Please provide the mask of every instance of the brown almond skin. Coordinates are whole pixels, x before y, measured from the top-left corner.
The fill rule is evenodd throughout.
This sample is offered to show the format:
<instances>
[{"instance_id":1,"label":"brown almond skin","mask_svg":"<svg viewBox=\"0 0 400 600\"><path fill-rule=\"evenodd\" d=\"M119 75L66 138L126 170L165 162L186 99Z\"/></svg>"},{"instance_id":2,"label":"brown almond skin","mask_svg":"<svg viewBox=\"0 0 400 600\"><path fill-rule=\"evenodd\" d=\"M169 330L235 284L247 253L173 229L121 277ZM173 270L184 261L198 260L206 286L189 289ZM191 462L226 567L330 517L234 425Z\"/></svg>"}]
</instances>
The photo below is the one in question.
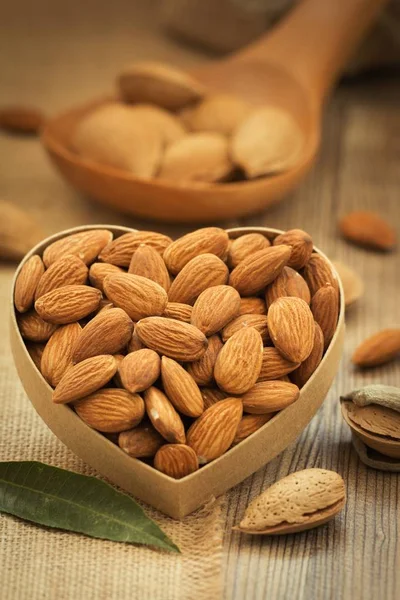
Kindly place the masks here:
<instances>
[{"instance_id":1,"label":"brown almond skin","mask_svg":"<svg viewBox=\"0 0 400 600\"><path fill-rule=\"evenodd\" d=\"M204 410L205 410L214 404L228 397L228 394L216 387L201 387L200 390L203 398L204 406Z\"/></svg>"},{"instance_id":2,"label":"brown almond skin","mask_svg":"<svg viewBox=\"0 0 400 600\"><path fill-rule=\"evenodd\" d=\"M221 330L222 328L239 314L240 306L240 297L238 292L230 286L224 285L220 285L211 287L203 291L197 299L194 305L191 318L191 323L204 333L207 337L212 335Z\"/></svg>"},{"instance_id":3,"label":"brown almond skin","mask_svg":"<svg viewBox=\"0 0 400 600\"><path fill-rule=\"evenodd\" d=\"M125 390L112 388L105 388L99 390L80 400L74 404L75 411L83 421L92 428L102 432L111 433L118 433L135 427L140 423L143 418L145 411L143 399L137 394L131 394Z\"/></svg>"},{"instance_id":4,"label":"brown almond skin","mask_svg":"<svg viewBox=\"0 0 400 600\"><path fill-rule=\"evenodd\" d=\"M206 386L212 384L214 380L213 376L215 364L218 354L222 348L223 344L219 336L215 334L208 339L208 348L201 358L197 361L192 362L187 365L187 370L197 384L201 386Z\"/></svg>"},{"instance_id":5,"label":"brown almond skin","mask_svg":"<svg viewBox=\"0 0 400 600\"><path fill-rule=\"evenodd\" d=\"M396 246L396 235L395 231L387 221L383 219L380 214L370 211L354 211L342 217L339 222L339 229L345 239L357 245L381 251L390 251Z\"/></svg>"},{"instance_id":6,"label":"brown almond skin","mask_svg":"<svg viewBox=\"0 0 400 600\"><path fill-rule=\"evenodd\" d=\"M260 334L265 345L271 342L268 330L268 321L266 315L250 314L245 314L239 316L226 325L222 331L222 340L225 342L237 332L245 327L251 327L257 330Z\"/></svg>"},{"instance_id":7,"label":"brown almond skin","mask_svg":"<svg viewBox=\"0 0 400 600\"><path fill-rule=\"evenodd\" d=\"M101 354L116 354L127 345L131 338L134 326L132 321L126 313L126 312L119 308L111 308L95 316L83 329L76 343L72 358L74 363L78 363L87 358Z\"/></svg>"},{"instance_id":8,"label":"brown almond skin","mask_svg":"<svg viewBox=\"0 0 400 600\"><path fill-rule=\"evenodd\" d=\"M78 257L87 265L91 264L97 257L103 248L112 241L113 235L109 230L90 230L73 234L60 239L52 243L44 250L43 257L43 261L47 268L59 258L68 254L72 254Z\"/></svg>"},{"instance_id":9,"label":"brown almond skin","mask_svg":"<svg viewBox=\"0 0 400 600\"><path fill-rule=\"evenodd\" d=\"M178 302L193 305L197 297L206 289L213 286L223 285L227 283L229 274L228 268L221 259L213 254L207 253L195 257L186 264L178 274L172 283L168 295L169 302Z\"/></svg>"},{"instance_id":10,"label":"brown almond skin","mask_svg":"<svg viewBox=\"0 0 400 600\"><path fill-rule=\"evenodd\" d=\"M228 234L222 229L214 227L200 229L185 235L172 243L165 251L163 257L168 270L175 275L180 272L187 263L197 256L204 254L213 254L222 259L226 256L229 239Z\"/></svg>"},{"instance_id":11,"label":"brown almond skin","mask_svg":"<svg viewBox=\"0 0 400 600\"><path fill-rule=\"evenodd\" d=\"M82 260L76 256L72 255L65 255L54 261L42 276L38 284L35 295L36 300L51 291L55 289L69 285L82 285L86 283L88 275L88 268Z\"/></svg>"},{"instance_id":12,"label":"brown almond skin","mask_svg":"<svg viewBox=\"0 0 400 600\"><path fill-rule=\"evenodd\" d=\"M154 350L159 353L180 361L189 362L197 360L201 358L205 352L208 346L207 338L197 328L192 325L172 319L167 319L163 317L149 317L138 322L135 328L135 331L142 342L145 346Z\"/></svg>"},{"instance_id":13,"label":"brown almond skin","mask_svg":"<svg viewBox=\"0 0 400 600\"><path fill-rule=\"evenodd\" d=\"M16 280L14 292L14 301L16 309L21 313L28 311L33 306L36 289L45 269L42 260L39 255L34 255L24 264L20 271Z\"/></svg>"},{"instance_id":14,"label":"brown almond skin","mask_svg":"<svg viewBox=\"0 0 400 600\"><path fill-rule=\"evenodd\" d=\"M313 242L311 236L301 229L294 229L286 231L285 233L279 235L274 239L273 244L275 246L283 244L292 247L292 252L289 260L287 266L297 270L303 268L310 258L313 251Z\"/></svg>"},{"instance_id":15,"label":"brown almond skin","mask_svg":"<svg viewBox=\"0 0 400 600\"><path fill-rule=\"evenodd\" d=\"M41 318L52 323L59 324L66 324L74 322L84 318L97 309L100 303L102 295L100 291L94 288L82 285L68 285L63 287L54 289L40 297L35 303L35 308Z\"/></svg>"},{"instance_id":16,"label":"brown almond skin","mask_svg":"<svg viewBox=\"0 0 400 600\"><path fill-rule=\"evenodd\" d=\"M133 254L141 244L149 245L162 255L167 247L172 243L171 238L159 233L148 231L138 231L124 234L114 240L103 248L99 255L99 260L108 263L123 267L129 267Z\"/></svg>"},{"instance_id":17,"label":"brown almond skin","mask_svg":"<svg viewBox=\"0 0 400 600\"><path fill-rule=\"evenodd\" d=\"M20 333L24 339L34 342L47 342L57 328L57 325L43 320L33 308L29 312L17 315L17 321Z\"/></svg>"},{"instance_id":18,"label":"brown almond skin","mask_svg":"<svg viewBox=\"0 0 400 600\"><path fill-rule=\"evenodd\" d=\"M236 267L242 260L260 250L270 247L271 244L268 238L259 233L251 233L249 234L245 234L236 239L232 240L229 247L228 260L228 265L232 268Z\"/></svg>"},{"instance_id":19,"label":"brown almond skin","mask_svg":"<svg viewBox=\"0 0 400 600\"><path fill-rule=\"evenodd\" d=\"M153 457L165 442L164 438L148 423L144 423L132 429L120 433L118 437L118 444L121 449L130 456L136 458L140 458Z\"/></svg>"},{"instance_id":20,"label":"brown almond skin","mask_svg":"<svg viewBox=\"0 0 400 600\"><path fill-rule=\"evenodd\" d=\"M64 374L73 364L72 358L76 343L82 333L82 328L79 323L72 323L60 327L55 331L47 343L43 352L41 363L41 371L47 382L53 387L57 386Z\"/></svg>"},{"instance_id":21,"label":"brown almond skin","mask_svg":"<svg viewBox=\"0 0 400 600\"><path fill-rule=\"evenodd\" d=\"M304 386L315 371L322 359L324 348L324 339L322 331L318 323L315 323L314 339L312 352L306 360L302 362L298 368L291 372L290 377L291 381L300 388Z\"/></svg>"},{"instance_id":22,"label":"brown almond skin","mask_svg":"<svg viewBox=\"0 0 400 600\"><path fill-rule=\"evenodd\" d=\"M379 366L393 360L400 352L400 328L390 328L381 330L364 340L357 348L353 354L352 358L352 362L359 367L364 368Z\"/></svg>"},{"instance_id":23,"label":"brown almond skin","mask_svg":"<svg viewBox=\"0 0 400 600\"><path fill-rule=\"evenodd\" d=\"M266 414L284 409L298 399L299 395L299 390L296 385L282 381L266 381L257 384L242 396L243 408L244 412L252 414Z\"/></svg>"},{"instance_id":24,"label":"brown almond skin","mask_svg":"<svg viewBox=\"0 0 400 600\"><path fill-rule=\"evenodd\" d=\"M134 326L134 329L130 340L128 343L127 348L127 352L128 354L136 351L141 349L145 347L141 341L140 340L136 332Z\"/></svg>"},{"instance_id":25,"label":"brown almond skin","mask_svg":"<svg viewBox=\"0 0 400 600\"><path fill-rule=\"evenodd\" d=\"M27 342L26 344L26 348L33 362L38 370L41 371L41 361L44 349L45 348L45 344L41 343L37 343Z\"/></svg>"},{"instance_id":26,"label":"brown almond skin","mask_svg":"<svg viewBox=\"0 0 400 600\"><path fill-rule=\"evenodd\" d=\"M253 296L257 294L261 291L277 277L290 258L291 252L291 248L283 245L282 246L270 247L250 255L240 262L238 266L234 268L230 275L229 284L237 290L241 296Z\"/></svg>"},{"instance_id":27,"label":"brown almond skin","mask_svg":"<svg viewBox=\"0 0 400 600\"><path fill-rule=\"evenodd\" d=\"M129 267L128 272L135 275L139 275L147 278L155 282L168 291L170 286L170 276L162 257L160 255L155 249L148 245L142 244L137 248L132 257Z\"/></svg>"},{"instance_id":28,"label":"brown almond skin","mask_svg":"<svg viewBox=\"0 0 400 600\"><path fill-rule=\"evenodd\" d=\"M248 297L246 298L241 298L241 302L240 307L239 316L245 314L254 314L267 315L267 306L262 298L254 297Z\"/></svg>"},{"instance_id":29,"label":"brown almond skin","mask_svg":"<svg viewBox=\"0 0 400 600\"><path fill-rule=\"evenodd\" d=\"M53 402L60 404L76 401L98 390L106 385L113 377L117 370L117 363L115 359L112 355L101 355L89 358L75 365L67 370L56 387L53 393Z\"/></svg>"},{"instance_id":30,"label":"brown almond skin","mask_svg":"<svg viewBox=\"0 0 400 600\"><path fill-rule=\"evenodd\" d=\"M154 428L170 443L184 444L186 441L185 429L181 418L173 405L162 391L153 386L146 390L144 395L146 411L149 418Z\"/></svg>"},{"instance_id":31,"label":"brown almond skin","mask_svg":"<svg viewBox=\"0 0 400 600\"><path fill-rule=\"evenodd\" d=\"M91 285L104 293L104 280L108 275L117 274L123 273L123 270L116 266L108 263L95 262L91 266L89 272L89 280Z\"/></svg>"},{"instance_id":32,"label":"brown almond skin","mask_svg":"<svg viewBox=\"0 0 400 600\"><path fill-rule=\"evenodd\" d=\"M263 352L263 345L261 335L253 328L243 328L234 334L225 344L218 355L214 371L214 377L219 387L230 394L242 394L251 389L257 380L261 369Z\"/></svg>"},{"instance_id":33,"label":"brown almond skin","mask_svg":"<svg viewBox=\"0 0 400 600\"><path fill-rule=\"evenodd\" d=\"M175 479L180 479L198 470L199 466L197 456L193 449L184 444L164 444L157 452L154 458L154 467L161 472Z\"/></svg>"},{"instance_id":34,"label":"brown almond skin","mask_svg":"<svg viewBox=\"0 0 400 600\"><path fill-rule=\"evenodd\" d=\"M315 320L320 326L324 336L324 350L326 350L330 343L336 330L339 308L339 300L337 292L330 284L326 284L317 291L313 297L311 303L311 310Z\"/></svg>"},{"instance_id":35,"label":"brown almond skin","mask_svg":"<svg viewBox=\"0 0 400 600\"><path fill-rule=\"evenodd\" d=\"M270 306L274 301L280 297L292 296L301 298L308 304L310 304L311 296L310 291L306 282L302 276L295 270L289 267L285 267L278 276L271 284L267 286L265 294L265 299L267 306Z\"/></svg>"},{"instance_id":36,"label":"brown almond skin","mask_svg":"<svg viewBox=\"0 0 400 600\"><path fill-rule=\"evenodd\" d=\"M295 363L290 361L283 357L277 349L273 347L266 347L263 351L263 356L262 365L259 377L257 381L259 382L271 380L277 380L298 368L300 363Z\"/></svg>"},{"instance_id":37,"label":"brown almond skin","mask_svg":"<svg viewBox=\"0 0 400 600\"><path fill-rule=\"evenodd\" d=\"M161 361L159 356L155 351L148 349L140 349L130 353L124 357L120 364L118 369L121 382L123 387L132 393L141 392L149 388L159 378L161 370Z\"/></svg>"},{"instance_id":38,"label":"brown almond skin","mask_svg":"<svg viewBox=\"0 0 400 600\"><path fill-rule=\"evenodd\" d=\"M187 304L171 302L168 303L163 314L163 316L167 318L174 319L188 323L190 324L193 307Z\"/></svg>"},{"instance_id":39,"label":"brown almond skin","mask_svg":"<svg viewBox=\"0 0 400 600\"><path fill-rule=\"evenodd\" d=\"M196 453L200 464L204 464L208 463L222 455L231 445L234 439L243 412L242 403L239 398L228 398L215 404L205 411L190 427L187 434L187 443Z\"/></svg>"},{"instance_id":40,"label":"brown almond skin","mask_svg":"<svg viewBox=\"0 0 400 600\"><path fill-rule=\"evenodd\" d=\"M0 110L0 129L19 134L39 134L45 123L45 116L41 111L33 107L28 107L18 105L14 106L7 106L1 109Z\"/></svg>"},{"instance_id":41,"label":"brown almond skin","mask_svg":"<svg viewBox=\"0 0 400 600\"><path fill-rule=\"evenodd\" d=\"M115 306L122 308L134 322L149 316L158 315L163 314L168 301L167 293L161 286L147 278L141 276L123 273L123 274L110 275L105 278L103 284L105 293Z\"/></svg>"},{"instance_id":42,"label":"brown almond skin","mask_svg":"<svg viewBox=\"0 0 400 600\"><path fill-rule=\"evenodd\" d=\"M314 325L314 319L312 313L308 304L301 299L296 297L282 297L273 302L269 308L268 315L268 327L270 336L274 345L285 358L292 362L301 363L310 355L313 347L315 330Z\"/></svg>"},{"instance_id":43,"label":"brown almond skin","mask_svg":"<svg viewBox=\"0 0 400 600\"><path fill-rule=\"evenodd\" d=\"M301 274L308 285L312 298L319 289L328 283L334 287L339 292L338 280L336 274L332 269L329 263L321 256L319 254L313 253L305 266L302 270Z\"/></svg>"},{"instance_id":44,"label":"brown almond skin","mask_svg":"<svg viewBox=\"0 0 400 600\"><path fill-rule=\"evenodd\" d=\"M189 373L177 362L163 355L161 362L161 374L163 386L168 398L179 412L190 417L197 417L201 415L204 409L204 402L199 388Z\"/></svg>"},{"instance_id":45,"label":"brown almond skin","mask_svg":"<svg viewBox=\"0 0 400 600\"><path fill-rule=\"evenodd\" d=\"M275 413L270 413L262 415L254 414L247 414L243 415L241 420L238 426L235 437L231 445L236 445L254 433L258 430L267 422L273 417Z\"/></svg>"}]
</instances>

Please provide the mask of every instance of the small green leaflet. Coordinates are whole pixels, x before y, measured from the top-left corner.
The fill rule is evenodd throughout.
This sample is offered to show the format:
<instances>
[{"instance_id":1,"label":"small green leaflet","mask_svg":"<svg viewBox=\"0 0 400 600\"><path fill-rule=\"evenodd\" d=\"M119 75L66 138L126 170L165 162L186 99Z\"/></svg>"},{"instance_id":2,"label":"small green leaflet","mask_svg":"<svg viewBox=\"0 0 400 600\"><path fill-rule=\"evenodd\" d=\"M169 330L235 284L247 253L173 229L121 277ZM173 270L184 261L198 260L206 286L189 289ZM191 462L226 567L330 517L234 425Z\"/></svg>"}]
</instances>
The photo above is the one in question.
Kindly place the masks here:
<instances>
[{"instance_id":1,"label":"small green leaflet","mask_svg":"<svg viewBox=\"0 0 400 600\"><path fill-rule=\"evenodd\" d=\"M20 462L0 462L0 512L5 512L42 525L82 533L92 537L122 542L148 545L179 553L179 549L145 513L133 499L94 477L86 476L37 462L22 461Z\"/></svg>"}]
</instances>

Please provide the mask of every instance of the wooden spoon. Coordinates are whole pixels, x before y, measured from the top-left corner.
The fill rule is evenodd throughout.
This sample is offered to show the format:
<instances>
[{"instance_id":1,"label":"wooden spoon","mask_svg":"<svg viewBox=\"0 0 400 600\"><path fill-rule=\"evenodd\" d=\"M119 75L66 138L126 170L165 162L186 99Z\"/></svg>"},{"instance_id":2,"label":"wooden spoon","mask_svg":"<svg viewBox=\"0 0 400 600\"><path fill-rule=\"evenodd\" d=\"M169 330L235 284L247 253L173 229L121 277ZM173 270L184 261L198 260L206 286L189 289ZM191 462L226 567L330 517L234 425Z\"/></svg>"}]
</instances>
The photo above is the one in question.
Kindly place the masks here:
<instances>
[{"instance_id":1,"label":"wooden spoon","mask_svg":"<svg viewBox=\"0 0 400 600\"><path fill-rule=\"evenodd\" d=\"M210 63L193 73L213 91L233 93L249 101L283 108L294 117L304 134L305 142L300 160L294 168L282 173L249 181L209 185L189 183L181 187L162 180L141 180L128 173L88 161L68 150L71 133L79 120L96 106L103 103L104 99L72 110L50 121L44 131L42 139L47 150L63 175L74 187L102 203L129 214L172 222L202 222L237 218L262 209L280 200L298 185L313 163L320 141L322 108L324 100L353 50L385 4L386 0L301 0L273 31L245 49L224 59Z\"/></svg>"}]
</instances>

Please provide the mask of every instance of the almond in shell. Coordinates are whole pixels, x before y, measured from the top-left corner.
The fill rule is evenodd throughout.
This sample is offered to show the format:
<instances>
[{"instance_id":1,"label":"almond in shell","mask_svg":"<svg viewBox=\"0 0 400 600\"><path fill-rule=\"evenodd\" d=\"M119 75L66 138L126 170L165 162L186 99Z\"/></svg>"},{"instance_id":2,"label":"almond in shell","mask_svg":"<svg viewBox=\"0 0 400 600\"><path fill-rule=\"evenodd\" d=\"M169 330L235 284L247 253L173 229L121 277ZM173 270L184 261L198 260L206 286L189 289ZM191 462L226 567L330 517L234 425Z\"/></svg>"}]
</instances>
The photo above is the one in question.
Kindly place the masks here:
<instances>
[{"instance_id":1,"label":"almond in shell","mask_svg":"<svg viewBox=\"0 0 400 600\"><path fill-rule=\"evenodd\" d=\"M310 291L306 282L302 276L298 272L291 268L286 266L271 284L266 288L265 299L268 306L270 306L277 298L290 296L299 297L309 304L311 299Z\"/></svg>"},{"instance_id":2,"label":"almond in shell","mask_svg":"<svg viewBox=\"0 0 400 600\"><path fill-rule=\"evenodd\" d=\"M292 252L287 266L297 270L303 268L310 258L313 251L313 242L311 236L301 229L293 229L287 231L284 233L279 235L274 239L273 244L274 246L284 244L292 247Z\"/></svg>"},{"instance_id":3,"label":"almond in shell","mask_svg":"<svg viewBox=\"0 0 400 600\"><path fill-rule=\"evenodd\" d=\"M170 244L165 251L163 257L168 269L171 273L176 274L192 259L202 254L213 254L224 260L227 252L229 239L228 235L223 229L216 227L200 228L193 232L186 234Z\"/></svg>"},{"instance_id":4,"label":"almond in shell","mask_svg":"<svg viewBox=\"0 0 400 600\"><path fill-rule=\"evenodd\" d=\"M102 432L112 433L116 433L130 429L139 424L143 417L145 412L143 399L137 394L132 394L125 390L112 388L105 388L97 391L82 399L74 403L74 409L82 420L92 428Z\"/></svg>"},{"instance_id":5,"label":"almond in shell","mask_svg":"<svg viewBox=\"0 0 400 600\"><path fill-rule=\"evenodd\" d=\"M263 414L274 413L285 408L297 400L299 396L299 390L296 385L282 381L265 381L257 384L242 396L243 408L244 412L252 414Z\"/></svg>"},{"instance_id":6,"label":"almond in shell","mask_svg":"<svg viewBox=\"0 0 400 600\"><path fill-rule=\"evenodd\" d=\"M203 399L200 390L191 375L177 362L163 355L161 362L161 373L163 386L168 398L179 412L190 417L197 417L202 414L204 407Z\"/></svg>"},{"instance_id":7,"label":"almond in shell","mask_svg":"<svg viewBox=\"0 0 400 600\"><path fill-rule=\"evenodd\" d=\"M172 243L171 238L160 233L149 231L136 231L124 234L105 246L99 255L99 260L103 262L113 264L122 267L129 267L133 254L141 244L149 245L162 255L167 247Z\"/></svg>"},{"instance_id":8,"label":"almond in shell","mask_svg":"<svg viewBox=\"0 0 400 600\"><path fill-rule=\"evenodd\" d=\"M76 401L104 387L113 377L117 370L117 363L115 359L112 355L101 355L89 358L73 366L66 371L53 392L53 402L60 404Z\"/></svg>"},{"instance_id":9,"label":"almond in shell","mask_svg":"<svg viewBox=\"0 0 400 600\"><path fill-rule=\"evenodd\" d=\"M91 264L98 256L104 247L111 242L113 235L109 230L92 230L84 231L67 236L52 243L44 250L43 257L43 262L47 268L54 262L64 255L71 254L77 256L87 265Z\"/></svg>"},{"instance_id":10,"label":"almond in shell","mask_svg":"<svg viewBox=\"0 0 400 600\"><path fill-rule=\"evenodd\" d=\"M42 260L37 254L28 259L21 269L16 280L14 292L14 302L17 310L21 313L28 311L33 306L36 289L45 269Z\"/></svg>"},{"instance_id":11,"label":"almond in shell","mask_svg":"<svg viewBox=\"0 0 400 600\"><path fill-rule=\"evenodd\" d=\"M130 353L124 357L119 366L119 374L122 386L132 393L141 392L149 388L159 378L161 370L161 363L159 355L155 351L148 349L140 349Z\"/></svg>"},{"instance_id":12,"label":"almond in shell","mask_svg":"<svg viewBox=\"0 0 400 600\"><path fill-rule=\"evenodd\" d=\"M57 328L57 325L43 320L33 308L28 312L17 315L17 320L19 331L24 339L34 342L44 342L48 340Z\"/></svg>"},{"instance_id":13,"label":"almond in shell","mask_svg":"<svg viewBox=\"0 0 400 600\"><path fill-rule=\"evenodd\" d=\"M222 285L227 283L229 272L227 267L223 261L213 254L208 253L197 256L189 261L182 269L176 277L171 286L168 295L169 302L177 302L192 305L200 294L206 289L213 286Z\"/></svg>"},{"instance_id":14,"label":"almond in shell","mask_svg":"<svg viewBox=\"0 0 400 600\"><path fill-rule=\"evenodd\" d=\"M270 247L256 252L250 255L241 261L238 266L234 268L230 275L229 281L230 285L237 289L241 296L253 296L261 291L277 277L290 258L291 250L289 246L282 245L275 247Z\"/></svg>"},{"instance_id":15,"label":"almond in shell","mask_svg":"<svg viewBox=\"0 0 400 600\"><path fill-rule=\"evenodd\" d=\"M86 283L88 275L88 268L81 259L74 255L64 255L53 262L41 277L36 290L35 297L36 300L52 290L69 285L82 285Z\"/></svg>"},{"instance_id":16,"label":"almond in shell","mask_svg":"<svg viewBox=\"0 0 400 600\"><path fill-rule=\"evenodd\" d=\"M197 361L192 362L188 364L187 369L188 372L193 378L196 383L201 386L206 386L212 383L214 379L214 368L218 354L223 347L223 343L218 335L213 335L208 340L208 348L201 358Z\"/></svg>"},{"instance_id":17,"label":"almond in shell","mask_svg":"<svg viewBox=\"0 0 400 600\"><path fill-rule=\"evenodd\" d=\"M146 423L142 423L132 429L120 433L118 437L118 444L121 449L130 456L136 458L140 458L153 457L157 452L161 446L165 443L165 439L158 433L151 424Z\"/></svg>"},{"instance_id":18,"label":"almond in shell","mask_svg":"<svg viewBox=\"0 0 400 600\"><path fill-rule=\"evenodd\" d=\"M261 369L263 352L263 342L260 334L255 328L247 327L238 331L228 340L220 351L217 358L214 371L214 377L219 387L226 392L233 394L242 394L251 389L257 380Z\"/></svg>"},{"instance_id":19,"label":"almond in shell","mask_svg":"<svg viewBox=\"0 0 400 600\"><path fill-rule=\"evenodd\" d=\"M260 250L270 247L271 243L267 237L259 233L250 233L241 236L231 241L229 248L228 261L229 266L232 268L236 267L242 260Z\"/></svg>"},{"instance_id":20,"label":"almond in shell","mask_svg":"<svg viewBox=\"0 0 400 600\"><path fill-rule=\"evenodd\" d=\"M338 312L339 308L338 303L338 295L336 291L330 284L327 284L320 288L314 295L311 302L311 310L315 320L320 326L324 336L324 349L326 350L335 333L338 317Z\"/></svg>"},{"instance_id":21,"label":"almond in shell","mask_svg":"<svg viewBox=\"0 0 400 600\"><path fill-rule=\"evenodd\" d=\"M142 243L135 252L132 257L128 271L131 274L138 275L149 279L158 284L168 292L170 285L170 276L163 260L160 254L155 249L148 245Z\"/></svg>"},{"instance_id":22,"label":"almond in shell","mask_svg":"<svg viewBox=\"0 0 400 600\"><path fill-rule=\"evenodd\" d=\"M157 452L154 458L154 467L161 472L175 479L180 479L198 470L199 466L197 456L193 449L184 444L164 444Z\"/></svg>"},{"instance_id":23,"label":"almond in shell","mask_svg":"<svg viewBox=\"0 0 400 600\"><path fill-rule=\"evenodd\" d=\"M172 404L164 393L156 387L151 387L144 393L146 411L148 416L154 427L169 443L185 443L186 439L184 426L180 416Z\"/></svg>"},{"instance_id":24,"label":"almond in shell","mask_svg":"<svg viewBox=\"0 0 400 600\"><path fill-rule=\"evenodd\" d=\"M135 328L136 333L143 344L161 354L179 361L189 362L197 360L201 358L209 345L206 336L195 327L193 325L172 319L168 319L163 317L149 317L138 322Z\"/></svg>"},{"instance_id":25,"label":"almond in shell","mask_svg":"<svg viewBox=\"0 0 400 600\"><path fill-rule=\"evenodd\" d=\"M160 285L142 276L123 273L107 276L104 281L104 290L108 298L112 301L114 305L119 307L125 311L133 321L137 321L145 317L152 315L162 315L168 302L167 292Z\"/></svg>"},{"instance_id":26,"label":"almond in shell","mask_svg":"<svg viewBox=\"0 0 400 600\"><path fill-rule=\"evenodd\" d=\"M284 357L291 362L300 363L304 361L310 355L313 348L315 328L313 315L307 303L302 299L295 297L282 297L273 302L269 308L268 315L268 327L270 336L274 345Z\"/></svg>"},{"instance_id":27,"label":"almond in shell","mask_svg":"<svg viewBox=\"0 0 400 600\"><path fill-rule=\"evenodd\" d=\"M82 327L76 322L59 327L53 334L47 343L43 352L41 363L41 373L52 387L56 387L65 373L73 364L72 358L76 343L82 332Z\"/></svg>"},{"instance_id":28,"label":"almond in shell","mask_svg":"<svg viewBox=\"0 0 400 600\"><path fill-rule=\"evenodd\" d=\"M238 315L240 308L240 297L238 292L232 287L224 285L210 287L202 292L197 299L194 305L190 322L194 325L207 336L212 335L221 330L228 323Z\"/></svg>"},{"instance_id":29,"label":"almond in shell","mask_svg":"<svg viewBox=\"0 0 400 600\"><path fill-rule=\"evenodd\" d=\"M260 334L264 344L270 343L270 337L268 331L268 320L266 315L256 314L245 314L237 317L227 324L222 331L222 338L225 343L230 338L238 331L246 327L250 327L256 329Z\"/></svg>"},{"instance_id":30,"label":"almond in shell","mask_svg":"<svg viewBox=\"0 0 400 600\"><path fill-rule=\"evenodd\" d=\"M68 285L63 287L54 289L40 297L35 303L35 308L40 317L52 323L59 324L65 324L74 322L84 318L97 309L101 300L102 296L101 292L94 288L83 285Z\"/></svg>"},{"instance_id":31,"label":"almond in shell","mask_svg":"<svg viewBox=\"0 0 400 600\"><path fill-rule=\"evenodd\" d=\"M363 368L376 366L384 364L396 358L400 353L400 328L389 328L381 330L364 340L357 348L353 354L352 358L352 362L359 367Z\"/></svg>"}]
</instances>

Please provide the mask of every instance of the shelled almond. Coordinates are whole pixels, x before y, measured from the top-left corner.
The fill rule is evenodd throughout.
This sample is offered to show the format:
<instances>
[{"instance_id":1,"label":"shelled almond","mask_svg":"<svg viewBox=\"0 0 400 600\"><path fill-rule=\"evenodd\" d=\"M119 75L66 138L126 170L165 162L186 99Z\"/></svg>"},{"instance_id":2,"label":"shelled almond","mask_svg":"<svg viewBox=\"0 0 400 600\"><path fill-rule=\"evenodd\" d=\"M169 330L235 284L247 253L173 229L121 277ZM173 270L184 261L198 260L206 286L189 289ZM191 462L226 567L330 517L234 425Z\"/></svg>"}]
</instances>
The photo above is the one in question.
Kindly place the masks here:
<instances>
[{"instance_id":1,"label":"shelled almond","mask_svg":"<svg viewBox=\"0 0 400 600\"><path fill-rule=\"evenodd\" d=\"M218 457L268 423L277 413L298 400L300 390L319 364L335 330L339 307L337 287L330 265L322 256L312 251L312 242L306 233L295 230L269 239L261 234L247 234L232 241L224 230L212 226L190 233L175 241L160 233L132 231L115 238L108 230L89 230L63 237L47 246L42 257L34 255L25 262L18 275L15 288L17 322L30 354L46 380L53 388L53 402L68 404L88 426L106 434L118 434L118 444L123 451L135 458L153 458L155 467L169 476L181 478ZM319 307L330 306L328 315Z\"/></svg>"}]
</instances>

